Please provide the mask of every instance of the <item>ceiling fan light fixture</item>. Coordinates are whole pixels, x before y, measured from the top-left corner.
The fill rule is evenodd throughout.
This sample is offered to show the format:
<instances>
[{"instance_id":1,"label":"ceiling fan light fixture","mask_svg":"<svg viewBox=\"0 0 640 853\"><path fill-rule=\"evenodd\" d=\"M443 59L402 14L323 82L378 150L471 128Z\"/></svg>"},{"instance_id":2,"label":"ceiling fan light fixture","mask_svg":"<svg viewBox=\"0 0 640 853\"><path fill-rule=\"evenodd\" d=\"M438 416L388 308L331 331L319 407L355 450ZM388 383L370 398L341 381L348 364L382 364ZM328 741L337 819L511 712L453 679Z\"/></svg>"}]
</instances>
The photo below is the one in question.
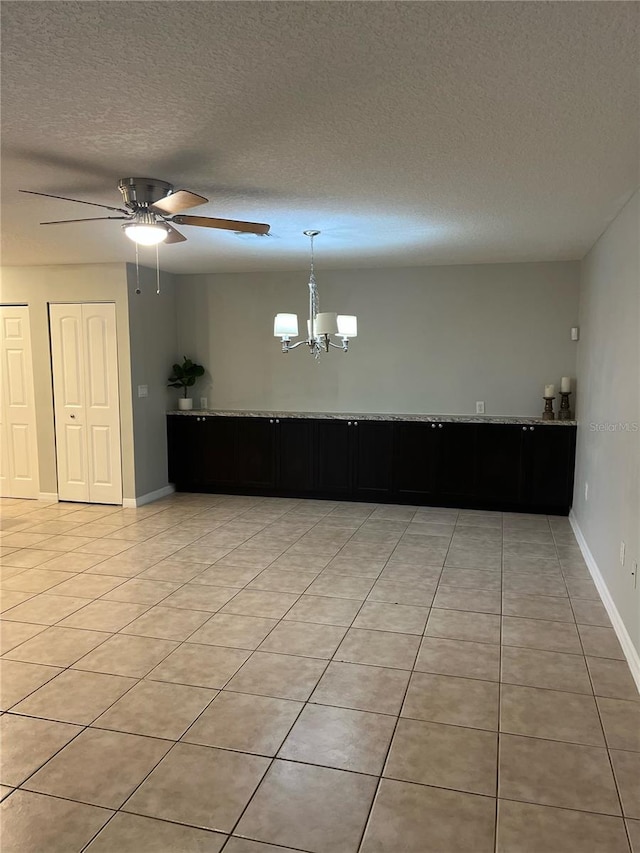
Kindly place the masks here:
<instances>
[{"instance_id":1,"label":"ceiling fan light fixture","mask_svg":"<svg viewBox=\"0 0 640 853\"><path fill-rule=\"evenodd\" d=\"M126 236L134 242L140 245L151 246L156 245L166 240L168 236L168 231L162 224L140 224L135 222L123 226Z\"/></svg>"}]
</instances>

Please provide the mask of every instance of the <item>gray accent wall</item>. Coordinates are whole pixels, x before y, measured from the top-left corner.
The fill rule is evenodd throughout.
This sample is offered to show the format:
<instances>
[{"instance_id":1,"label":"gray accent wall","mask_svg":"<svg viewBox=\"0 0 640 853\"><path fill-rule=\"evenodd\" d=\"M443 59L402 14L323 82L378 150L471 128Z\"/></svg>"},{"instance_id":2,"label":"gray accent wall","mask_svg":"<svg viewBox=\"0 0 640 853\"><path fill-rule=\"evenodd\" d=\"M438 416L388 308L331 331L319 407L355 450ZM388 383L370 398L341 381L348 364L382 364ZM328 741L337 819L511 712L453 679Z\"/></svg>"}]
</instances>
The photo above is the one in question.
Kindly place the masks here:
<instances>
[{"instance_id":1,"label":"gray accent wall","mask_svg":"<svg viewBox=\"0 0 640 853\"><path fill-rule=\"evenodd\" d=\"M359 333L347 355L335 350L323 355L318 365L306 350L281 354L279 341L273 337L273 317L278 312L297 312L301 333L305 331L308 312L308 267L295 272L194 275L177 276L178 349L207 366L208 372L194 396L207 395L210 408L449 414L474 414L476 401L484 401L487 415L540 415L544 383L559 384L561 375L576 376L576 344L570 340L570 328L578 323L579 262L474 265L337 271L322 269L321 237L316 244L316 270L321 310L358 315Z\"/></svg>"},{"instance_id":2,"label":"gray accent wall","mask_svg":"<svg viewBox=\"0 0 640 853\"><path fill-rule=\"evenodd\" d=\"M580 313L581 336L578 353L578 421L577 460L573 513L635 647L640 654L640 580L636 583L631 574L633 560L640 561L640 195L636 193L582 261ZM620 541L626 544L625 566L620 563ZM584 494L588 483L588 499Z\"/></svg>"},{"instance_id":3,"label":"gray accent wall","mask_svg":"<svg viewBox=\"0 0 640 853\"><path fill-rule=\"evenodd\" d=\"M176 327L176 304L174 278L172 274L160 272L160 294L156 294L156 270L140 266L140 294L136 293L136 269L134 264L127 264L129 323L129 342L131 357L131 375L135 480L135 496L138 498L166 487L168 483L166 425L166 411L175 407L178 390L167 388L167 380L172 365L178 357ZM138 397L139 385L147 385L148 397Z\"/></svg>"}]
</instances>

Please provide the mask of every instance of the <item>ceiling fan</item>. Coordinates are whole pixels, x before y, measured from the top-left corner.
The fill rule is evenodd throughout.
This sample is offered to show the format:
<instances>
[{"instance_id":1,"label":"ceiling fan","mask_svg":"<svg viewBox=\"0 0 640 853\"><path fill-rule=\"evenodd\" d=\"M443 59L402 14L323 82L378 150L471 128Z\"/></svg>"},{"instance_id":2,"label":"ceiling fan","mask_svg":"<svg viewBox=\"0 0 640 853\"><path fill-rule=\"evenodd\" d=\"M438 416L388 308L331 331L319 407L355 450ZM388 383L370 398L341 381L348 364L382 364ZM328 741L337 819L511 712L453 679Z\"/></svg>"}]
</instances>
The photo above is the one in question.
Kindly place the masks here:
<instances>
[{"instance_id":1,"label":"ceiling fan","mask_svg":"<svg viewBox=\"0 0 640 853\"><path fill-rule=\"evenodd\" d=\"M125 220L126 224L122 226L127 236L140 245L154 245L161 242L172 243L182 242L187 239L172 224L220 229L263 236L268 235L270 226L266 224L190 215L183 215L181 211L206 203L209 199L186 190L175 190L170 183L152 178L129 177L120 179L118 185L125 207L116 207L44 193L25 190L21 192L96 206L122 215L45 222L39 223L44 225L74 222L111 220Z\"/></svg>"}]
</instances>

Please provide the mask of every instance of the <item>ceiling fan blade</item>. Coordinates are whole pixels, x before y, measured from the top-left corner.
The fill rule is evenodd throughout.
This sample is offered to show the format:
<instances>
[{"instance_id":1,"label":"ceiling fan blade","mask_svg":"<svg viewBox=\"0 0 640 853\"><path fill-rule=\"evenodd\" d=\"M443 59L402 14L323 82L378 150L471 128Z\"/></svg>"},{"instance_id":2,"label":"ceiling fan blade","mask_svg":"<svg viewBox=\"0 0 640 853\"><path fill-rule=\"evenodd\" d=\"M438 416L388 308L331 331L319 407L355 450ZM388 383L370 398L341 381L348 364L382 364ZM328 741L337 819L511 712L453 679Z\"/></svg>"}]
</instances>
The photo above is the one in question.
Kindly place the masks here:
<instances>
[{"instance_id":1,"label":"ceiling fan blade","mask_svg":"<svg viewBox=\"0 0 640 853\"><path fill-rule=\"evenodd\" d=\"M182 211L209 202L206 198L189 191L183 190L178 190L163 198L151 205L151 209L168 215L176 214Z\"/></svg>"},{"instance_id":2,"label":"ceiling fan blade","mask_svg":"<svg viewBox=\"0 0 640 853\"><path fill-rule=\"evenodd\" d=\"M178 215L173 217L172 221L177 224L211 228L264 235L268 234L270 226L267 224L216 218L212 218L186 215Z\"/></svg>"},{"instance_id":3,"label":"ceiling fan blade","mask_svg":"<svg viewBox=\"0 0 640 853\"><path fill-rule=\"evenodd\" d=\"M60 224L80 222L93 221L116 220L127 220L131 218L128 216L107 216L105 217L94 217L78 219L67 220L51 221L41 222L40 225L56 224Z\"/></svg>"},{"instance_id":4,"label":"ceiling fan blade","mask_svg":"<svg viewBox=\"0 0 640 853\"><path fill-rule=\"evenodd\" d=\"M58 199L95 206L113 211L127 214L128 212L126 209L104 205L86 201L44 193L24 190L19 190L19 192Z\"/></svg>"},{"instance_id":5,"label":"ceiling fan blade","mask_svg":"<svg viewBox=\"0 0 640 853\"><path fill-rule=\"evenodd\" d=\"M178 230L172 227L169 223L165 223L168 231L168 236L164 242L167 244L176 243L186 241L187 238L182 235Z\"/></svg>"}]
</instances>

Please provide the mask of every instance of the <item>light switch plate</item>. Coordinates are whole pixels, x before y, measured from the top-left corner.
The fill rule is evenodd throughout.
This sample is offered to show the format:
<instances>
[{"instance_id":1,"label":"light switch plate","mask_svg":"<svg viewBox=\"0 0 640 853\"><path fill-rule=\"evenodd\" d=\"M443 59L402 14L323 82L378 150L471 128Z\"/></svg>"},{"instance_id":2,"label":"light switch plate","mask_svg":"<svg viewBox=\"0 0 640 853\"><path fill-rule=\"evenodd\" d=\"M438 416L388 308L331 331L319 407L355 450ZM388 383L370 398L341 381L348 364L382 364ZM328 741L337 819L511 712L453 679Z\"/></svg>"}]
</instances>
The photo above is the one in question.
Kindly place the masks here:
<instances>
[{"instance_id":1,"label":"light switch plate","mask_svg":"<svg viewBox=\"0 0 640 853\"><path fill-rule=\"evenodd\" d=\"M485 405L484 401L477 401L476 404L476 414L484 414L485 412Z\"/></svg>"},{"instance_id":2,"label":"light switch plate","mask_svg":"<svg viewBox=\"0 0 640 853\"><path fill-rule=\"evenodd\" d=\"M148 385L144 384L146 385L138 385L138 397L140 398L144 398L148 397Z\"/></svg>"},{"instance_id":3,"label":"light switch plate","mask_svg":"<svg viewBox=\"0 0 640 853\"><path fill-rule=\"evenodd\" d=\"M205 411L208 407L208 401L207 397L201 397L200 400L200 409Z\"/></svg>"}]
</instances>

